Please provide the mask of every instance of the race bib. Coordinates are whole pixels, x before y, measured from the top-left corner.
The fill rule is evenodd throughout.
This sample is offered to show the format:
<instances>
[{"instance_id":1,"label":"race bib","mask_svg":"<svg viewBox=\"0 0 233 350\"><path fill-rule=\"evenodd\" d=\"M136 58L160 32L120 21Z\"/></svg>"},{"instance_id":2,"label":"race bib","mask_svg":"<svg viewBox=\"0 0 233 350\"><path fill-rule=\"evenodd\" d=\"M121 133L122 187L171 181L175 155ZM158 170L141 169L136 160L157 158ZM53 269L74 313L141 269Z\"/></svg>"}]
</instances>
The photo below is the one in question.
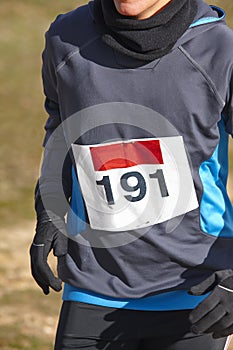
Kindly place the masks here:
<instances>
[{"instance_id":1,"label":"race bib","mask_svg":"<svg viewBox=\"0 0 233 350\"><path fill-rule=\"evenodd\" d=\"M175 136L152 139L137 139L107 143L96 145L81 145L73 144L72 148L75 160L79 183L86 206L91 227L94 229L110 231L121 231L138 229L160 223L186 213L198 207L198 203L191 173L182 137Z\"/></svg>"}]
</instances>

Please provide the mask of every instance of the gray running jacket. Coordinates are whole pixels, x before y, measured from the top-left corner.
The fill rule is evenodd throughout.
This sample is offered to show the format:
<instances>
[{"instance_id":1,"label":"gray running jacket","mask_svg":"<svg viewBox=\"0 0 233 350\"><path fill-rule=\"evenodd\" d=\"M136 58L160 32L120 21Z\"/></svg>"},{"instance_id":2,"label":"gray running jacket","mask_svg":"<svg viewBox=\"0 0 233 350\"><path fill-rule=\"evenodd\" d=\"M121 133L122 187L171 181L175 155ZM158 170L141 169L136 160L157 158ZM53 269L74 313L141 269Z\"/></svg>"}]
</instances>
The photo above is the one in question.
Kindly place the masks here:
<instances>
[{"instance_id":1,"label":"gray running jacket","mask_svg":"<svg viewBox=\"0 0 233 350\"><path fill-rule=\"evenodd\" d=\"M199 301L198 297L189 296L187 292L190 287L206 278L215 270L233 269L233 209L226 190L228 171L228 136L233 133L233 33L226 25L223 11L198 0L198 12L194 22L177 42L169 54L148 63L141 62L117 52L103 43L93 18L93 3L83 6L57 18L46 34L46 45L43 55L43 80L46 99L45 105L49 116L46 126L45 148L39 186L42 199L51 194L65 191L65 196L70 198L70 209L68 215L69 250L67 255L59 259L58 273L65 284L64 299L82 301L109 306L142 309L172 309L191 308ZM71 160L66 162L67 151Z\"/></svg>"}]
</instances>

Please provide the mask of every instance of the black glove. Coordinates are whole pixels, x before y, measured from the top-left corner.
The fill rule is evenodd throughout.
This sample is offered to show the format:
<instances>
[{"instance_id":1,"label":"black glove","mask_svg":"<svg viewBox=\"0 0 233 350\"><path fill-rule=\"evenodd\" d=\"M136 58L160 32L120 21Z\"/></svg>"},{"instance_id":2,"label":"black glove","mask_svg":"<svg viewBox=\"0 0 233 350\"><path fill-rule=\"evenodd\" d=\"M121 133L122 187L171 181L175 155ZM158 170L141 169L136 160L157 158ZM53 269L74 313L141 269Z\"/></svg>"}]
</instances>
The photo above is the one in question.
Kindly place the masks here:
<instances>
[{"instance_id":1,"label":"black glove","mask_svg":"<svg viewBox=\"0 0 233 350\"><path fill-rule=\"evenodd\" d=\"M193 325L191 329L195 333L199 334L204 333L212 333L213 338L218 338L227 336L233 333L233 270L225 270L221 271L217 271L208 278L199 284L191 288L189 293L198 296L210 292L210 293L190 314L190 320Z\"/></svg>"},{"instance_id":2,"label":"black glove","mask_svg":"<svg viewBox=\"0 0 233 350\"><path fill-rule=\"evenodd\" d=\"M60 279L54 276L52 271L47 262L47 258L51 250L53 250L53 254L57 257L64 256L67 252L67 244L68 240L66 234L66 226L64 220L59 216L53 212L44 210L37 216L37 220L36 233L32 244L30 248L31 264L31 268L32 274L34 278L37 283L42 289L45 295L49 294L49 289L50 287L56 291L60 291L62 287L62 283Z\"/></svg>"}]
</instances>

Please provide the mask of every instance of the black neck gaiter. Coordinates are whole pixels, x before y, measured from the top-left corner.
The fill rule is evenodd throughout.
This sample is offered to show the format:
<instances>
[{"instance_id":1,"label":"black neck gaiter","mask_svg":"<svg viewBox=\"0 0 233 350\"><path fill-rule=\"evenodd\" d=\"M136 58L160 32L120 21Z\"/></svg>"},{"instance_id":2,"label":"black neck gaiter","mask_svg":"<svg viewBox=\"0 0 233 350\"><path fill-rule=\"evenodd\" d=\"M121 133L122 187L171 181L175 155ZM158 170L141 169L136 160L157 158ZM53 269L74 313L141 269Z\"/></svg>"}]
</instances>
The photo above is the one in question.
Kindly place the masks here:
<instances>
[{"instance_id":1,"label":"black neck gaiter","mask_svg":"<svg viewBox=\"0 0 233 350\"><path fill-rule=\"evenodd\" d=\"M163 56L168 53L177 41L187 29L192 22L195 16L197 10L197 6L195 0L172 0L160 11L148 19L138 20L137 19L119 14L116 9L113 0L94 0L94 18L97 25L102 34L103 41L111 47L120 52L128 56L145 61L150 61Z\"/></svg>"}]
</instances>

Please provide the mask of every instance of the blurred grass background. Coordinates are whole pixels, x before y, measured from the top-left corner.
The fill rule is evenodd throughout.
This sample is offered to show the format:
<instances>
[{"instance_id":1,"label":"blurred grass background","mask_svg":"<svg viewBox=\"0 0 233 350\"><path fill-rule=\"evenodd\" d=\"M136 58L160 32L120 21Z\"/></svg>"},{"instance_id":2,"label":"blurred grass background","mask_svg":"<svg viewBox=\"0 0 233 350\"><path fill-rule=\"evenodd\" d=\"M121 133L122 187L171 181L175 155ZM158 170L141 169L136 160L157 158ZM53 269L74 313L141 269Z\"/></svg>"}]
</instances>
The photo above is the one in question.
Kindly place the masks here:
<instances>
[{"instance_id":1,"label":"blurred grass background","mask_svg":"<svg viewBox=\"0 0 233 350\"><path fill-rule=\"evenodd\" d=\"M40 74L41 60L41 54L44 44L44 34L49 24L58 13L66 12L86 1L62 0L51 1L41 0L0 0L0 7L1 18L0 25L0 45L1 49L0 72L1 79L0 90L0 121L1 125L0 174L1 181L0 186L0 219L2 225L8 225L20 220L33 218L33 188L37 177L42 149L43 127L46 117L43 108L43 97Z\"/></svg>"},{"instance_id":2,"label":"blurred grass background","mask_svg":"<svg viewBox=\"0 0 233 350\"><path fill-rule=\"evenodd\" d=\"M47 117L43 108L44 98L42 89L40 73L41 67L41 55L44 45L44 33L57 14L66 12L86 2L75 0L0 0L0 7L1 18L0 25L0 46L1 50L0 71L1 80L0 89L0 136L1 140L0 157L0 219L1 223L0 262L0 306L1 310L0 333L0 349L4 350L17 349L40 349L47 350L52 348L58 312L60 305L60 294L53 293L46 298L35 285L30 276L27 251L33 232L34 221L33 198L33 190L38 174L42 150L41 146L44 134L43 126ZM211 2L225 9L227 14L227 22L233 29L233 0L216 0Z\"/></svg>"}]
</instances>

